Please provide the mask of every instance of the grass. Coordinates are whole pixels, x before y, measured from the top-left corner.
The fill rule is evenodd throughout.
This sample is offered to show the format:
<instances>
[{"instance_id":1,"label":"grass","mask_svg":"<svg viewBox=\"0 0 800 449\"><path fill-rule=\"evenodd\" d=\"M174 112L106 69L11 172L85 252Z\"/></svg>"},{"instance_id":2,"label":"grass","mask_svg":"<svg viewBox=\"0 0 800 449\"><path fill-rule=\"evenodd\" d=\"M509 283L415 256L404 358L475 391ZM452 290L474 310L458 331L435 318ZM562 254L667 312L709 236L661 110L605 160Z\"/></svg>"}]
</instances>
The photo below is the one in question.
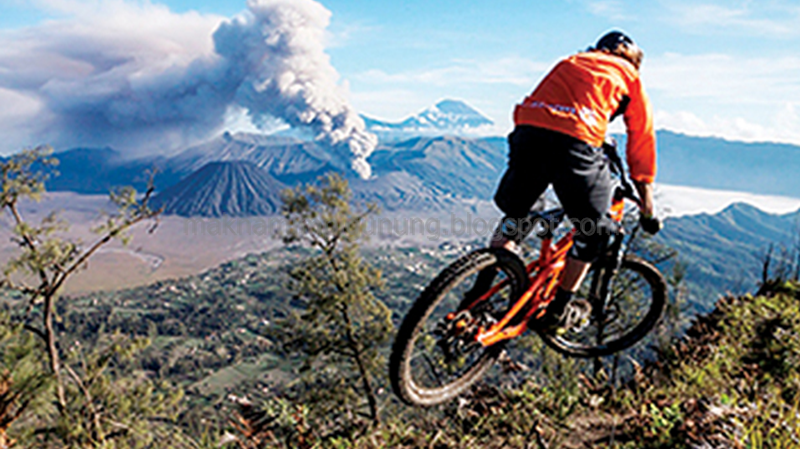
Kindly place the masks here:
<instances>
[{"instance_id":1,"label":"grass","mask_svg":"<svg viewBox=\"0 0 800 449\"><path fill-rule=\"evenodd\" d=\"M537 448L677 449L695 447L757 449L800 448L800 285L788 283L770 285L761 295L724 298L712 313L697 318L685 336L644 366L632 362L631 374L617 388L603 372L593 377L586 362L562 357L538 346L534 338L517 350L527 350L542 359L540 367L519 377L524 380L515 384L502 374L491 377L457 400L431 409L414 409L389 402L384 410L385 421L376 428L366 428L346 436L323 437L320 433L310 447L375 448Z\"/></svg>"}]
</instances>

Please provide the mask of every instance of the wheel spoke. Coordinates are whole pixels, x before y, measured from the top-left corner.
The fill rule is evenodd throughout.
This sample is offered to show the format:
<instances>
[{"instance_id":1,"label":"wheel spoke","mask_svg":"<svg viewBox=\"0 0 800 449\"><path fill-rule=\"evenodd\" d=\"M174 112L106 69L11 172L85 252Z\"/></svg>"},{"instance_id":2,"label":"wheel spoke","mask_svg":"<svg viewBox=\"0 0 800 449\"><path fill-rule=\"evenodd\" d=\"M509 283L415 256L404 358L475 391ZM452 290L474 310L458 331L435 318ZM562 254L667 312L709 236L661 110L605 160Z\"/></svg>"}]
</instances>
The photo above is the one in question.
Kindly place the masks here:
<instances>
[{"instance_id":1,"label":"wheel spoke","mask_svg":"<svg viewBox=\"0 0 800 449\"><path fill-rule=\"evenodd\" d=\"M441 387L469 372L485 355L485 347L472 344L478 327L496 315L504 312L507 307L508 288L502 289L475 307L475 316L467 312L458 313L452 321L447 319L449 314L456 313L467 295L477 297L475 290L476 283L481 281L478 271L453 284L430 313L427 323L420 331L414 344L414 352L424 360L423 366L417 366L420 373L412 372L412 378L416 384L426 388ZM500 272L494 279L495 283L504 281L505 276ZM487 292L491 284L483 286Z\"/></svg>"},{"instance_id":2,"label":"wheel spoke","mask_svg":"<svg viewBox=\"0 0 800 449\"><path fill-rule=\"evenodd\" d=\"M571 355L588 356L607 355L621 349L628 347L644 336L655 323L659 317L664 304L666 287L662 276L650 265L636 258L627 258L610 281L608 287L609 295L601 313L594 312L590 324L578 332L571 330L562 336L542 335L546 342L556 349ZM589 295L591 281L587 280L581 288L579 294Z\"/></svg>"},{"instance_id":3,"label":"wheel spoke","mask_svg":"<svg viewBox=\"0 0 800 449\"><path fill-rule=\"evenodd\" d=\"M519 297L528 283L524 266L514 255L503 250L479 250L464 257L443 271L421 295L401 325L390 359L390 376L395 392L406 402L423 405L431 405L452 398L475 382L493 363L501 347L486 347L474 343L478 330L505 313L509 305L509 298ZM471 308L462 310L490 290L492 294ZM496 275L487 276L485 270L496 271ZM500 285L496 292L490 287Z\"/></svg>"}]
</instances>

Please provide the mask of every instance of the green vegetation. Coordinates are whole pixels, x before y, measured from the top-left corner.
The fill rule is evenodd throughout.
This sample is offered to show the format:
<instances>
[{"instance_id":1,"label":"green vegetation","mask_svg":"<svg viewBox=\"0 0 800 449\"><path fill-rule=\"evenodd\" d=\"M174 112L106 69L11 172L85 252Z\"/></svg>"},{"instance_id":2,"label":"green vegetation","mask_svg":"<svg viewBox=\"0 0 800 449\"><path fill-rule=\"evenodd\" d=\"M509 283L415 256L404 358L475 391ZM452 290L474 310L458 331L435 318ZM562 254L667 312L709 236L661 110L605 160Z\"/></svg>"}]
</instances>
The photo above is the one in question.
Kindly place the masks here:
<instances>
[{"instance_id":1,"label":"green vegetation","mask_svg":"<svg viewBox=\"0 0 800 449\"><path fill-rule=\"evenodd\" d=\"M320 186L311 185L284 192L282 212L289 226L282 237L286 245L299 244L313 249L311 254L289 270L286 291L300 303L297 311L279 321L275 340L287 354L300 354L302 360L300 397L302 402L310 405L318 428L323 423L356 421L362 400L366 399L369 420L374 425L380 422L374 378L379 377L385 363L379 351L389 340L392 325L388 308L372 292L382 286L381 272L364 262L359 245L365 238L366 217L376 209L369 205L363 213L352 212L350 207L351 193L346 181L337 175L329 175L321 179Z\"/></svg>"},{"instance_id":2,"label":"green vegetation","mask_svg":"<svg viewBox=\"0 0 800 449\"><path fill-rule=\"evenodd\" d=\"M59 295L59 277L75 271L92 254L75 243L58 239L63 224L53 217L34 227L20 217L15 232L21 251L8 265L0 319L0 447L79 448L167 447L172 448L328 448L464 448L675 448L688 447L796 448L800 439L800 286L796 282L768 281L756 295L724 298L713 311L689 323L683 311L687 293L686 266L669 261L672 252L647 239L632 245L633 250L661 264L670 281L672 303L661 325L637 347L600 361L567 359L550 350L533 334L516 340L483 382L459 399L437 407L418 409L401 406L386 389L384 360L392 337L392 323L398 323L421 289L448 263L474 247L396 248L361 248L364 215L372 209L351 210L349 190L343 180L333 177L285 194L284 212L289 224L285 248L232 261L202 274L126 290L71 297ZM47 154L25 153L5 167L4 202L13 220L15 199L42 193L44 181L31 171L29 162ZM129 191L116 196L121 210L99 229L98 243L121 237L127 228L152 215L141 197ZM766 258L765 277L794 276L797 266L781 265L788 257Z\"/></svg>"},{"instance_id":3,"label":"green vegetation","mask_svg":"<svg viewBox=\"0 0 800 449\"><path fill-rule=\"evenodd\" d=\"M85 349L79 340L68 346L59 323L59 310L70 310L71 304L59 300L63 284L88 261L102 246L115 239L128 243L126 231L133 226L158 214L147 206L152 187L141 197L130 187L111 192L111 199L118 209L95 229L97 240L87 247L61 237L68 224L51 213L38 224L26 222L19 209L20 200L38 200L44 192L44 175L34 167L58 165L49 148L41 147L17 154L0 164L2 179L0 206L13 220L12 238L20 250L5 265L0 283L10 301L10 311L0 321L0 345L2 405L4 413L0 427L0 443L9 448L18 440L27 447L139 447L153 442L165 426L149 421L154 418L168 420L181 394L180 389L166 388L164 393L144 375L126 367L125 363L140 349L147 345L147 339L123 335L107 335L102 342Z\"/></svg>"},{"instance_id":4,"label":"green vegetation","mask_svg":"<svg viewBox=\"0 0 800 449\"><path fill-rule=\"evenodd\" d=\"M647 374L620 394L616 401L632 403L633 412L625 426L626 435L638 443L622 447L693 447L716 444L712 447L782 448L797 447L800 442L800 372L797 367L800 357L800 284L776 281L765 285L758 296L729 297L720 300L714 312L699 318L673 350L648 367Z\"/></svg>"}]
</instances>

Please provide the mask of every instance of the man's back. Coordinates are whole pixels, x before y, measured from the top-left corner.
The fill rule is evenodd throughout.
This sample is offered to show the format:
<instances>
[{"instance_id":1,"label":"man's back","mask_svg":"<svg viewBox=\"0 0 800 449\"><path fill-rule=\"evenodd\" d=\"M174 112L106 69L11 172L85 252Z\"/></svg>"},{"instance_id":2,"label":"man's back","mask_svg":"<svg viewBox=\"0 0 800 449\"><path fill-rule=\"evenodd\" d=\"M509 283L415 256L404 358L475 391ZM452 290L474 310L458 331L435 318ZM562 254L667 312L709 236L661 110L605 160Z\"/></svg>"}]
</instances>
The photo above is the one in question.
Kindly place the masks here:
<instances>
[{"instance_id":1,"label":"man's back","mask_svg":"<svg viewBox=\"0 0 800 449\"><path fill-rule=\"evenodd\" d=\"M560 61L531 94L514 110L515 125L530 125L566 134L596 147L601 146L606 134L609 121L616 112L624 113L629 135L628 160L631 165L631 174L634 179L652 182L655 171L655 138L649 101L643 90L637 69L625 59L603 52L591 51L576 54Z\"/></svg>"}]
</instances>

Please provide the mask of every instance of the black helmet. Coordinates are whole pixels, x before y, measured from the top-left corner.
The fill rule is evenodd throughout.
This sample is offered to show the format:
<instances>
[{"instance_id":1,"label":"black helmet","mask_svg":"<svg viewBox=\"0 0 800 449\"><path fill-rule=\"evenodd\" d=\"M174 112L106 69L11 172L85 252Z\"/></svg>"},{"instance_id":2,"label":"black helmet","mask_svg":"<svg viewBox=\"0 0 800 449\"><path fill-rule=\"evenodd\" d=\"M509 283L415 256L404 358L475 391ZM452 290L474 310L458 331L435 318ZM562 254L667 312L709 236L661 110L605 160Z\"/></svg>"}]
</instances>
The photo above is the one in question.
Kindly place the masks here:
<instances>
[{"instance_id":1,"label":"black helmet","mask_svg":"<svg viewBox=\"0 0 800 449\"><path fill-rule=\"evenodd\" d=\"M617 49L617 46L621 44L634 44L634 41L630 37L623 33L619 31L612 31L607 33L600 38L595 46L595 50L605 50L612 52Z\"/></svg>"},{"instance_id":2,"label":"black helmet","mask_svg":"<svg viewBox=\"0 0 800 449\"><path fill-rule=\"evenodd\" d=\"M622 57L632 63L638 69L640 66L644 55L642 51L629 36L619 31L611 31L602 36L598 41L594 48L595 51L602 51Z\"/></svg>"}]
</instances>

